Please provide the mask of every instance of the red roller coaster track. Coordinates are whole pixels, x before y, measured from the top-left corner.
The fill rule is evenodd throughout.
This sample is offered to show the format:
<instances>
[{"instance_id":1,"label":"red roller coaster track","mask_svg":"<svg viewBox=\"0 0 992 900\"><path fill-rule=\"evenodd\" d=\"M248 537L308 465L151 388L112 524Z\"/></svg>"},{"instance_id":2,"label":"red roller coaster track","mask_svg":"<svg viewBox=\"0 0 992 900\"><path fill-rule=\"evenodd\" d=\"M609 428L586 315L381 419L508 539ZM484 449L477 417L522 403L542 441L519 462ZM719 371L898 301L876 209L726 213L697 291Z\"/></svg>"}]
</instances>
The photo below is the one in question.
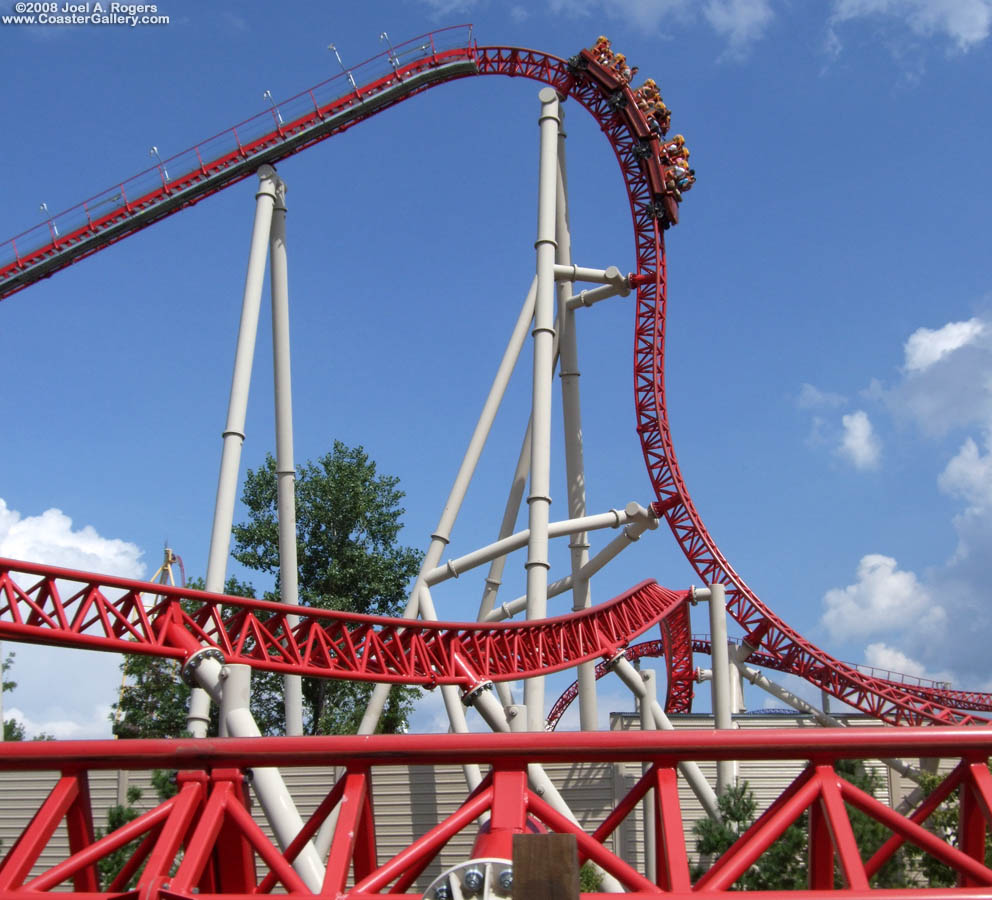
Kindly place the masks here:
<instances>
[{"instance_id":1,"label":"red roller coaster track","mask_svg":"<svg viewBox=\"0 0 992 900\"><path fill-rule=\"evenodd\" d=\"M409 888L451 836L487 814L494 843L526 830L528 817L576 836L581 859L593 859L634 895L721 893L804 811L809 811L810 889L833 889L835 860L851 897L862 897L882 863L907 839L959 872L958 896L988 896L992 873L984 864L985 830L992 821L992 785L987 766L992 744L988 729L909 729L876 734L867 730L655 735L472 735L315 739L89 743L0 748L0 771L59 770L56 785L0 865L0 894L8 898L55 890L68 881L78 897L254 896L280 886L289 894L312 895L292 868L293 859L335 807L338 811L322 890L328 896L414 898ZM367 65L388 61L388 72L361 84L334 78L281 105L286 121L265 113L188 151L151 170L51 219L41 239L30 231L0 246L0 299L278 161L439 83L474 75L522 76L550 85L591 112L613 148L626 184L635 235L637 296L634 365L637 430L656 497L653 512L665 517L688 560L704 583L726 583L729 611L745 630L756 663L801 676L834 696L891 724L973 725L984 721L959 709L992 710L992 696L882 679L829 657L792 630L755 596L720 553L693 505L676 463L666 411L663 372L667 280L662 231L675 217L659 208L646 159L658 149L647 144L628 90L623 98L589 66L521 48L479 47L470 38L450 47L451 29L409 41ZM633 647L630 655L664 652L669 672L668 709L689 709L693 652L707 649L689 631L687 595L646 582L606 604L572 615L520 624L430 623L306 610L291 628L284 606L0 559L0 639L162 655L187 661L205 652L258 668L326 677L474 687L482 681L526 677L613 655L657 622L663 640ZM810 759L807 768L695 886L689 876L675 769L681 760ZM378 864L371 777L374 765L491 763L494 770L456 812L386 863ZM246 812L243 767L304 764L343 765L348 769L290 845L277 850ZM646 773L590 835L566 820L526 785L528 763L558 761L645 761ZM961 763L910 817L900 816L837 776L832 763L841 757L957 756ZM178 795L101 840L95 839L86 770L147 767L183 768ZM649 791L655 799L657 885L604 848L604 842ZM857 808L891 828L893 836L870 860L861 859L844 804ZM961 792L961 818L956 847L922 827L932 810L955 789ZM70 856L39 876L30 872L61 822L69 835ZM96 863L134 839L136 845L107 893L99 891ZM269 875L256 881L254 856L262 860ZM133 875L138 887L123 894Z\"/></svg>"},{"instance_id":2,"label":"red roller coaster track","mask_svg":"<svg viewBox=\"0 0 992 900\"><path fill-rule=\"evenodd\" d=\"M920 689L869 675L828 655L796 632L759 599L721 553L694 506L678 466L667 416L664 386L664 349L667 287L663 231L643 162L643 143L617 109L616 97L583 68L548 54L520 48L480 47L473 42L443 49L436 35L452 36L450 29L397 46L396 59L413 47L422 51L414 61L322 103L318 97L336 83L344 89L343 75L303 93L282 106L303 103L306 111L279 124L267 112L164 162L176 172L184 159L192 163L169 180L154 168L161 183L128 200L127 181L54 219L83 217L80 225L51 230L50 239L26 253L18 249L30 231L2 245L11 261L0 267L0 299L146 226L248 176L262 163L279 161L433 86L472 75L498 75L529 78L554 87L564 97L573 99L593 115L614 150L626 186L633 223L637 266L631 282L637 286L634 364L636 426L656 498L654 513L665 518L684 554L704 583L725 583L728 611L748 633L761 634L760 649L780 668L797 675L849 705L892 724L967 724L985 721L954 708L957 703L971 710L992 710L992 695ZM243 136L260 130L259 120L268 121L268 129L248 140ZM206 149L221 144L225 152L207 157ZM92 212L101 202L105 205L102 217Z\"/></svg>"},{"instance_id":3,"label":"red roller coaster track","mask_svg":"<svg viewBox=\"0 0 992 900\"><path fill-rule=\"evenodd\" d=\"M468 689L483 681L515 680L570 668L582 662L612 656L653 625L672 617L682 623L690 593L667 590L647 581L612 600L576 614L521 623L449 623L402 619L292 607L279 603L228 596L0 559L0 639L127 653L135 652L187 660L203 649L219 651L227 662L296 675L422 685L457 684ZM295 614L299 624L289 624Z\"/></svg>"}]
</instances>

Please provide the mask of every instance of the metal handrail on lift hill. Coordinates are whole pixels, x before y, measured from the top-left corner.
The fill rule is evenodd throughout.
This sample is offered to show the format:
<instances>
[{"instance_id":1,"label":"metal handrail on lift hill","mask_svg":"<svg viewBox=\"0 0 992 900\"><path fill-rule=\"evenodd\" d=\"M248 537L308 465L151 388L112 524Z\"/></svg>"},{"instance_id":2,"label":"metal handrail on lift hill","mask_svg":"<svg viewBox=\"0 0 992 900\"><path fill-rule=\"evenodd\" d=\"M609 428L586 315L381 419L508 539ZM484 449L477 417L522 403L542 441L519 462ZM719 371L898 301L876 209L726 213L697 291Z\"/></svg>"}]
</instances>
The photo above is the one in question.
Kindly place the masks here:
<instances>
[{"instance_id":1,"label":"metal handrail on lift hill","mask_svg":"<svg viewBox=\"0 0 992 900\"><path fill-rule=\"evenodd\" d=\"M454 26L418 36L310 88L99 193L0 244L0 300L149 225L253 174L261 164L274 164L436 83L476 73L471 25Z\"/></svg>"}]
</instances>

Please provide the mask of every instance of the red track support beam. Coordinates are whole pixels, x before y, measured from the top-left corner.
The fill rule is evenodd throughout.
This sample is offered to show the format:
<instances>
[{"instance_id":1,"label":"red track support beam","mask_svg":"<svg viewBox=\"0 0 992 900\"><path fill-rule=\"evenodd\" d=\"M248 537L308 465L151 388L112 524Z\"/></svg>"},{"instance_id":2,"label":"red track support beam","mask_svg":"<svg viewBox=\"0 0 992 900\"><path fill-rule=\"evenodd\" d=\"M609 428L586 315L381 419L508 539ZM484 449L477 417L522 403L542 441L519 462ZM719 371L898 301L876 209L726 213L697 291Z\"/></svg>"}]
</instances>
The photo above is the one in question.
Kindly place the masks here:
<instances>
[{"instance_id":1,"label":"red track support beam","mask_svg":"<svg viewBox=\"0 0 992 900\"><path fill-rule=\"evenodd\" d=\"M656 846L652 849L655 854L658 885L666 891L690 891L689 869L679 796L676 769L671 766L654 766L655 801L654 806Z\"/></svg>"}]
</instances>

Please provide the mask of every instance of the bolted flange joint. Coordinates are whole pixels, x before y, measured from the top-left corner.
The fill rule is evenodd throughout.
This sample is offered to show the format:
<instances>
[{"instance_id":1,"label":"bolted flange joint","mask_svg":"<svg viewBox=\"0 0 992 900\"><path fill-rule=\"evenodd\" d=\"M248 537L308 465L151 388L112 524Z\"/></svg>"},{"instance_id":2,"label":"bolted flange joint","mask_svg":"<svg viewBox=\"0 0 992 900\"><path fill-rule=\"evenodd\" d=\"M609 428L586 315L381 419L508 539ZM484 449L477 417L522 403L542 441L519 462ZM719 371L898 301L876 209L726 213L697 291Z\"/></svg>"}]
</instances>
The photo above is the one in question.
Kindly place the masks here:
<instances>
[{"instance_id":1,"label":"bolted flange joint","mask_svg":"<svg viewBox=\"0 0 992 900\"><path fill-rule=\"evenodd\" d=\"M464 706L469 707L473 706L477 698L483 690L492 690L494 686L492 681L488 680L483 680L478 682L473 686L465 691L461 699Z\"/></svg>"},{"instance_id":2,"label":"bolted flange joint","mask_svg":"<svg viewBox=\"0 0 992 900\"><path fill-rule=\"evenodd\" d=\"M618 665L621 660L627 659L626 650L621 648L611 657L607 659L605 665L606 671L611 671Z\"/></svg>"},{"instance_id":3,"label":"bolted flange joint","mask_svg":"<svg viewBox=\"0 0 992 900\"><path fill-rule=\"evenodd\" d=\"M195 686L195 673L203 661L207 659L213 659L222 665L226 662L223 653L216 648L208 647L200 650L191 655L183 664L181 670L181 676L183 681L190 686Z\"/></svg>"}]
</instances>

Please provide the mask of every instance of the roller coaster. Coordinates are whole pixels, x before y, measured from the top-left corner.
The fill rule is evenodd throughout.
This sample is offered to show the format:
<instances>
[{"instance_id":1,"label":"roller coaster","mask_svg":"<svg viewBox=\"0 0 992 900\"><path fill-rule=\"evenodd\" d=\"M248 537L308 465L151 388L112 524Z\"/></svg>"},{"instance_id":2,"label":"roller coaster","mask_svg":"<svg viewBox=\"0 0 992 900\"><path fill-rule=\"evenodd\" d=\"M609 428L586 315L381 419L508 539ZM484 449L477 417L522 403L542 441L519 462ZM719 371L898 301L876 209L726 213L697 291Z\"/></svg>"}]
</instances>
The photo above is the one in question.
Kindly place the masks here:
<instances>
[{"instance_id":1,"label":"roller coaster","mask_svg":"<svg viewBox=\"0 0 992 900\"><path fill-rule=\"evenodd\" d=\"M599 866L605 890L642 896L726 891L788 825L809 810L809 890L833 889L836 865L846 896L863 896L882 863L909 840L959 873L957 895L989 896L992 872L985 864L986 826L992 822L992 784L988 769L992 696L917 679L884 678L824 653L778 617L732 568L705 527L679 471L667 414L664 373L667 284L664 235L679 219L679 201L666 175L665 137L651 126L630 85L586 49L565 59L525 48L480 46L467 25L422 35L291 98L0 244L0 300L253 175L260 179L257 211L281 209L277 163L421 93L455 80L490 75L530 79L540 84L541 178L538 206L537 274L504 360L511 369L533 325L534 383L529 428L515 482L530 479L529 528L512 532L521 497L510 501L497 541L460 558L442 558L477 452L469 449L402 619L325 611L63 569L42 563L0 559L0 639L169 657L221 707L229 737L174 741L78 742L0 748L0 770L59 770L59 781L0 865L0 892L5 898L58 890L82 896L225 897L280 891L341 897L502 897L512 895L512 838L534 828L575 834L580 859ZM570 488L568 520L548 521L550 385L555 365L561 369L567 432L581 434L577 389L563 386L576 371L572 318L577 310L634 291L634 421L653 494L650 503L587 516L583 497ZM438 687L444 694L453 732L465 732L464 707L473 706L494 731L522 734L263 739L224 691L239 667L307 676ZM728 680L727 661L751 679L749 664L798 676L832 698L898 729L825 729L763 733L672 733L666 715L691 710L696 653L713 653L713 681ZM567 100L589 112L614 150L630 208L636 265L631 273L575 266L570 258L559 109ZM687 779L710 815L720 815L697 760L807 759L808 766L744 836L695 884L690 880L677 781ZM465 766L469 795L459 810L385 863L378 860L371 774L376 767L397 762L414 766L453 762ZM645 581L608 602L592 605L587 584L627 544L664 521L705 588L676 591ZM838 776L832 764L843 757L904 755L961 759L938 789L907 815L895 813ZM96 839L86 772L156 766L180 769L178 794L115 833ZM646 774L598 827L581 827L539 766L540 762L643 760ZM591 734L596 678L613 671L653 713L658 734ZM438 621L430 593L436 585L489 565L478 623ZM605 846L621 821L649 795L655 798L650 869L640 873ZM293 807L277 768L314 764L340 769L322 803L306 822ZM413 887L448 840L484 817L471 859L417 889ZM865 811L892 830L893 839L868 860L861 857L845 807ZM527 596L498 604L496 591L507 554L527 548ZM729 613L744 634L729 650L716 625L712 638L692 636L689 611L697 603L708 605L712 624ZM631 662L641 656L663 656L668 680L664 704L651 700ZM935 807L957 789L961 798L961 832L937 837L923 826ZM580 676L544 719L543 676L572 667ZM547 541L570 537L572 573L549 585ZM69 836L69 857L44 873L36 871L41 851L63 821ZM590 698L579 734L549 734L575 696ZM134 848L110 886L99 886L97 862L126 846ZM275 834L274 844L246 811L249 779ZM580 439L567 446L570 487L584 480ZM621 530L616 540L590 559L587 536L607 527ZM572 591L574 612L547 618L548 597ZM509 683L524 680L524 705L514 704ZM484 412L476 433L483 443L492 415ZM633 644L656 625L662 639ZM526 622L497 621L526 610ZM576 280L600 285L575 294Z\"/></svg>"}]
</instances>

